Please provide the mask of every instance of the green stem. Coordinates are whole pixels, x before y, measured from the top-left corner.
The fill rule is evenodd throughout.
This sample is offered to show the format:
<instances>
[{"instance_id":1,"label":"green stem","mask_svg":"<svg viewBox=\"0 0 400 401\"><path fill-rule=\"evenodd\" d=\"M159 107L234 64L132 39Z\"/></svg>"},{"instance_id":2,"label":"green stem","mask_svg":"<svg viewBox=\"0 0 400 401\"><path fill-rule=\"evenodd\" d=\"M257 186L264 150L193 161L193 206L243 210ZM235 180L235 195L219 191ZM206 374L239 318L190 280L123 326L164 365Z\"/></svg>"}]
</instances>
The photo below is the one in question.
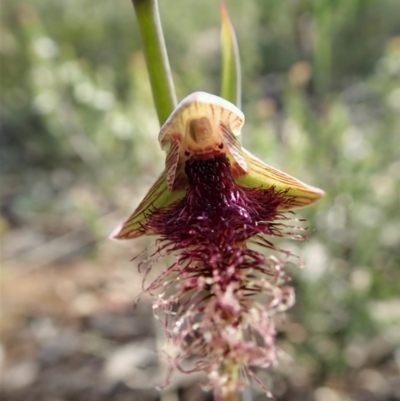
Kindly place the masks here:
<instances>
[{"instance_id":1,"label":"green stem","mask_svg":"<svg viewBox=\"0 0 400 401\"><path fill-rule=\"evenodd\" d=\"M314 6L313 13L314 15L316 36L315 41L313 59L314 57L315 77L317 91L321 95L325 95L328 93L330 85L332 64L332 46L333 24L333 6L331 0L314 0Z\"/></svg>"},{"instance_id":2,"label":"green stem","mask_svg":"<svg viewBox=\"0 0 400 401\"><path fill-rule=\"evenodd\" d=\"M164 123L176 106L177 101L166 48L159 13L157 0L132 0L138 22L143 45L143 50L145 58L154 100L155 105L160 125Z\"/></svg>"}]
</instances>

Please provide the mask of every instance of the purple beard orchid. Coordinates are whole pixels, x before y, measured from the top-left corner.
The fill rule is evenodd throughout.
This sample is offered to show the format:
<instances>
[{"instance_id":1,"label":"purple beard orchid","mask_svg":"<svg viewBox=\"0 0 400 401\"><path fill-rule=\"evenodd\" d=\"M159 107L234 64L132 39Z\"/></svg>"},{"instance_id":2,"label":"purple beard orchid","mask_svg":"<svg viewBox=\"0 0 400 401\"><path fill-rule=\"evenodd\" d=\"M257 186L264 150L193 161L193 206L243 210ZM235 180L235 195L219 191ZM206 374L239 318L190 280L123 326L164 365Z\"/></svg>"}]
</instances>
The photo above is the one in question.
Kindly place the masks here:
<instances>
[{"instance_id":1,"label":"purple beard orchid","mask_svg":"<svg viewBox=\"0 0 400 401\"><path fill-rule=\"evenodd\" d=\"M324 196L323 192L265 164L241 147L237 138L244 122L243 113L232 104L221 98L202 92L197 92L184 99L161 128L159 139L161 146L167 153L165 170L132 215L113 234L114 239L130 239L146 235L159 235L154 258L173 254L175 259L147 289L150 293L161 292L154 304L155 313L162 312L166 335L179 349L178 355L171 359L171 369L205 372L217 399L226 399L227 394L236 393L247 386L250 378L262 385L255 375L255 369L269 367L276 362L277 349L275 343L276 332L273 318L276 313L284 311L293 305L295 299L293 288L284 285L289 279L282 269L285 263L272 256L264 256L255 246L278 250L270 239L274 237L304 238L302 231L291 225L295 219L288 211L314 203ZM185 365L195 358L190 369Z\"/></svg>"}]
</instances>

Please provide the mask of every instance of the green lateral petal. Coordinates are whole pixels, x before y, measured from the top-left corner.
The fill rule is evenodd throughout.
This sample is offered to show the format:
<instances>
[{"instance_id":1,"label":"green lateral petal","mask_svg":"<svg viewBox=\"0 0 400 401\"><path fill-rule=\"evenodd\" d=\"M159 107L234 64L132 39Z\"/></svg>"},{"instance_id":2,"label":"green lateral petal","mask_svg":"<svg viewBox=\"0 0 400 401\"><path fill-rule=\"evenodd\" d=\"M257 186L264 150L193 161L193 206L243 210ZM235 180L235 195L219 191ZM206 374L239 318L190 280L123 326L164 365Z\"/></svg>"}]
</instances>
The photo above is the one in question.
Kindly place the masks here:
<instances>
[{"instance_id":1,"label":"green lateral petal","mask_svg":"<svg viewBox=\"0 0 400 401\"><path fill-rule=\"evenodd\" d=\"M172 192L168 190L166 177L167 175L165 169L150 189L145 197L129 218L112 233L110 237L114 239L132 239L146 235L152 235L157 234L149 231L146 231L145 226L147 222L148 215L156 209L166 208L176 201L183 198L186 191L182 190Z\"/></svg>"},{"instance_id":2,"label":"green lateral petal","mask_svg":"<svg viewBox=\"0 0 400 401\"><path fill-rule=\"evenodd\" d=\"M166 160L165 164L167 184L168 190L172 191L174 186L175 178L177 171L179 161L180 141L176 140L171 140L171 145L167 152Z\"/></svg>"},{"instance_id":3,"label":"green lateral petal","mask_svg":"<svg viewBox=\"0 0 400 401\"><path fill-rule=\"evenodd\" d=\"M275 190L286 194L288 202L282 205L281 210L289 210L308 206L318 201L325 193L320 189L310 186L291 176L267 165L249 152L243 148L243 153L247 162L248 168L248 173L234 179L238 185L249 188L263 188L267 189L273 186Z\"/></svg>"},{"instance_id":4,"label":"green lateral petal","mask_svg":"<svg viewBox=\"0 0 400 401\"><path fill-rule=\"evenodd\" d=\"M223 139L229 151L228 157L230 158L231 165L236 171L236 164L240 169L232 174L238 173L239 175L248 172L247 163L243 151L243 149L238 139L232 132L225 124L221 122L220 125L221 130Z\"/></svg>"}]
</instances>

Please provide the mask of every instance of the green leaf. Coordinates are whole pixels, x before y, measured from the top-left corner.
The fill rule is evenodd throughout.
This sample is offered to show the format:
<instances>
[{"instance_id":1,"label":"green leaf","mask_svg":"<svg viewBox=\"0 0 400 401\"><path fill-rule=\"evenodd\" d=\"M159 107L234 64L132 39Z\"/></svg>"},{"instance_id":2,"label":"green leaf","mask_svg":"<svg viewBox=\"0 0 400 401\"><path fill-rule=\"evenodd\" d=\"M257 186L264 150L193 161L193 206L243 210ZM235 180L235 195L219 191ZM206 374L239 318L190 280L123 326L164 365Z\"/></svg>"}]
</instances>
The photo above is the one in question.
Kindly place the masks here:
<instances>
[{"instance_id":1,"label":"green leaf","mask_svg":"<svg viewBox=\"0 0 400 401\"><path fill-rule=\"evenodd\" d=\"M225 4L223 2L221 6L222 20L221 34L222 54L222 80L221 97L229 101L234 104L239 108L241 107L241 71L239 53L235 32L229 17Z\"/></svg>"}]
</instances>

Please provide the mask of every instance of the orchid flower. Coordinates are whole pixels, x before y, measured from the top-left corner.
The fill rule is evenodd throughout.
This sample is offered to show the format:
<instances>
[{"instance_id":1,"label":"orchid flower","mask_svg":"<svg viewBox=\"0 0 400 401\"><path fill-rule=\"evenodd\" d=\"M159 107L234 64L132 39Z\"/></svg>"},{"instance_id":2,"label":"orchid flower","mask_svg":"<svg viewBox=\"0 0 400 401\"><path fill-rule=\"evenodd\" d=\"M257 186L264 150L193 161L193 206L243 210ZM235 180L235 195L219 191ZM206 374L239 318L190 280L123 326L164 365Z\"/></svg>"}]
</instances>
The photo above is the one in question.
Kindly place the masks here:
<instances>
[{"instance_id":1,"label":"orchid flower","mask_svg":"<svg viewBox=\"0 0 400 401\"><path fill-rule=\"evenodd\" d=\"M134 212L113 234L114 239L130 239L145 235L159 235L154 256L175 254L175 261L145 290L151 293L163 290L153 305L156 312L160 310L166 334L179 350L177 356L171 359L171 367L187 372L202 371L206 373L217 400L235 400L238 392L247 386L249 377L258 382L254 369L267 368L276 362L274 314L284 311L294 303L294 290L284 285L288 278L282 270L284 264L272 256L267 257L248 247L253 244L276 250L269 237L288 237L301 240L304 236L286 223L291 219L284 212L314 204L325 193L265 164L241 146L238 140L244 121L244 114L231 103L219 97L202 92L196 92L185 98L172 113L160 130L159 141L166 154L165 169ZM192 356L198 359L193 368L187 368L186 363ZM256 301L256 294L261 294L268 299L264 305Z\"/></svg>"}]
</instances>

